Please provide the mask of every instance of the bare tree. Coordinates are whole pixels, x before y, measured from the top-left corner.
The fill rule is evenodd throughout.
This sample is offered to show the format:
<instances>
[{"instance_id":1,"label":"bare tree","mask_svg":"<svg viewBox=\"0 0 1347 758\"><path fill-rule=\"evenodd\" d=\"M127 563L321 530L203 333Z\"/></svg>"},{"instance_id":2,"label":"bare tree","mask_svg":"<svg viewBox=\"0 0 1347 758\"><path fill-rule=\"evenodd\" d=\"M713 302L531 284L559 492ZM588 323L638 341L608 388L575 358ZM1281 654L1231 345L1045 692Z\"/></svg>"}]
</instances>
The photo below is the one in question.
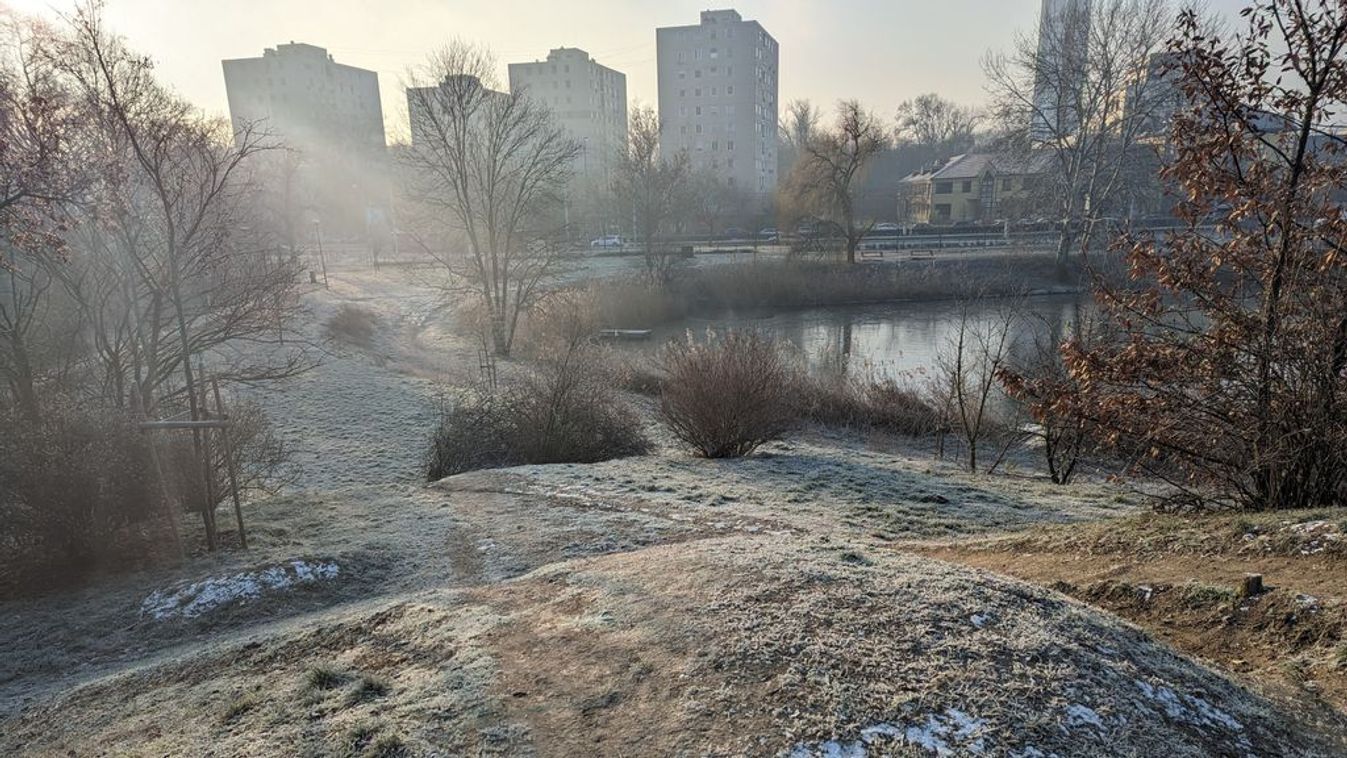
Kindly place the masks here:
<instances>
[{"instance_id":1,"label":"bare tree","mask_svg":"<svg viewBox=\"0 0 1347 758\"><path fill-rule=\"evenodd\" d=\"M0 376L25 420L36 422L40 413L36 387L39 374L52 367L50 359L50 342L58 336L46 319L53 313L52 299L57 277L53 267L65 251L60 233L68 206L83 190L86 172L81 164L80 108L72 90L53 63L52 50L59 40L48 27L8 13L0 7Z\"/></svg>"},{"instance_id":2,"label":"bare tree","mask_svg":"<svg viewBox=\"0 0 1347 758\"><path fill-rule=\"evenodd\" d=\"M979 297L961 298L958 322L946 345L937 356L936 406L947 412L949 425L961 438L966 447L967 465L971 473L979 472L979 451L993 438L999 436L1002 443L993 462L986 467L989 472L998 466L1018 432L998 417L1000 402L1004 397L998 377L1009 362L1019 310L1014 303L1004 303L985 316L974 315L972 307Z\"/></svg>"},{"instance_id":3,"label":"bare tree","mask_svg":"<svg viewBox=\"0 0 1347 758\"><path fill-rule=\"evenodd\" d=\"M1017 39L1009 53L988 53L983 65L994 101L994 112L1011 137L1004 147L1026 161L1043 154L1050 159L1049 189L1058 225L1057 258L1063 275L1071 252L1078 247L1083 254L1091 248L1102 217L1118 210L1134 182L1147 180L1146 174L1129 171L1130 167L1155 161L1144 154L1152 148L1143 142L1164 99L1155 96L1156 89L1169 86L1153 74L1152 59L1163 51L1173 17L1168 0L1104 0L1086 5L1069 4L1066 11Z\"/></svg>"},{"instance_id":4,"label":"bare tree","mask_svg":"<svg viewBox=\"0 0 1347 758\"><path fill-rule=\"evenodd\" d=\"M660 144L660 124L656 112L650 107L634 107L629 115L628 148L618 161L614 189L619 205L630 202L634 228L644 251L647 279L653 284L666 284L671 281L676 264L682 259L679 253L668 243L667 238L677 221L689 211L691 186L693 177L690 160L684 151L666 155Z\"/></svg>"},{"instance_id":5,"label":"bare tree","mask_svg":"<svg viewBox=\"0 0 1347 758\"><path fill-rule=\"evenodd\" d=\"M582 148L557 125L550 110L520 90L509 93L494 91L496 61L487 50L457 40L445 47L409 76L408 100L412 142L401 154L414 202L421 207L421 243L442 262L453 280L465 282L478 298L486 317L489 347L498 355L509 355L520 317L540 293L540 285L556 273L563 262L561 223L549 222L548 215L561 206L561 196Z\"/></svg>"},{"instance_id":6,"label":"bare tree","mask_svg":"<svg viewBox=\"0 0 1347 758\"><path fill-rule=\"evenodd\" d=\"M60 251L59 227L63 205L79 192L84 175L79 164L78 103L52 60L52 47L58 43L54 34L44 25L10 14L0 5L0 267L18 253L49 254Z\"/></svg>"},{"instance_id":7,"label":"bare tree","mask_svg":"<svg viewBox=\"0 0 1347 758\"><path fill-rule=\"evenodd\" d=\"M856 213L856 194L869 162L889 144L889 137L880 120L854 100L841 102L838 107L837 123L833 129L814 132L803 146L803 155L787 178L783 194L784 204L795 211L836 223L845 234L846 261L854 264L860 240L868 233L872 224L861 222Z\"/></svg>"},{"instance_id":8,"label":"bare tree","mask_svg":"<svg viewBox=\"0 0 1347 758\"><path fill-rule=\"evenodd\" d=\"M1088 419L1069 410L1069 404L1062 402L1062 397L1079 395L1083 388L1069 373L1060 348L1066 342L1094 349L1108 342L1112 331L1101 319L1085 311L1078 302L1069 323L1040 319L1034 330L1033 343L1027 352L1002 366L997 377L1010 396L1023 405L1035 423L1032 434L1039 444L1050 479L1053 483L1065 485L1072 481L1084 456L1096 446L1097 429Z\"/></svg>"},{"instance_id":9,"label":"bare tree","mask_svg":"<svg viewBox=\"0 0 1347 758\"><path fill-rule=\"evenodd\" d=\"M983 117L976 109L959 105L934 93L928 93L903 102L898 107L896 116L897 128L897 137L900 142L931 148L945 156L964 152L972 146L974 135Z\"/></svg>"}]
</instances>

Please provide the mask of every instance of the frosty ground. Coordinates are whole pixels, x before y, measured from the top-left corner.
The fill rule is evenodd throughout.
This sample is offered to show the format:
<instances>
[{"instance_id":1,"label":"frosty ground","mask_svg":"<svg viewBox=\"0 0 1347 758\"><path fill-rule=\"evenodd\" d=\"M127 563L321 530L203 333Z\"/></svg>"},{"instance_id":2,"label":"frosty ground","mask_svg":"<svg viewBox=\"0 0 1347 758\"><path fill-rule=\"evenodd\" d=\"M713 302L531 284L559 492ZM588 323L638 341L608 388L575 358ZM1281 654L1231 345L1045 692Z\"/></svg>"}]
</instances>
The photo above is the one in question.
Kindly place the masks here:
<instances>
[{"instance_id":1,"label":"frosty ground","mask_svg":"<svg viewBox=\"0 0 1347 758\"><path fill-rule=\"evenodd\" d=\"M378 315L377 338L366 348L332 346L321 367L260 398L300 454L305 474L292 492L249 505L253 548L194 559L178 568L113 578L80 592L4 604L0 619L0 751L7 754L414 755L426 754L921 755L1315 755L1344 754L1342 711L1179 653L1127 622L1048 588L1047 567L1015 556L1081 550L1064 537L1141 519L1137 496L1101 480L1063 490L1025 472L974 478L909 442L806 429L742 462L694 460L670 441L644 406L657 446L651 455L594 465L532 466L465 474L425 487L419 461L442 387L474 379L476 346L449 330L439 297L407 272L347 271L308 298L313 336L341 303L359 303ZM997 555L999 572L1038 565L1031 583L948 562L976 564L975 555Z\"/></svg>"}]
</instances>

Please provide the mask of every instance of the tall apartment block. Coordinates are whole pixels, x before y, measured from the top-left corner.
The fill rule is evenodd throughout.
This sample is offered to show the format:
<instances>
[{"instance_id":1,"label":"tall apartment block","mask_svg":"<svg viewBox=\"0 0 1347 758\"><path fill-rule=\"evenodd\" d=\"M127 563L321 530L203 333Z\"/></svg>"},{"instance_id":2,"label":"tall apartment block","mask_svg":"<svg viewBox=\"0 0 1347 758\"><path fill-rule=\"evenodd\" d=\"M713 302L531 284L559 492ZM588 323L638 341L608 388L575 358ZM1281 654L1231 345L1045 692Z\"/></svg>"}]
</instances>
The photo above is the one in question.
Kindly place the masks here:
<instances>
[{"instance_id":1,"label":"tall apartment block","mask_svg":"<svg viewBox=\"0 0 1347 758\"><path fill-rule=\"evenodd\" d=\"M571 137L580 143L582 151L575 167L578 178L607 186L618 157L626 146L628 125L626 75L595 62L584 50L565 47L551 50L545 60L526 63L515 63L507 66L511 92L526 91L530 97L548 106Z\"/></svg>"},{"instance_id":2,"label":"tall apartment block","mask_svg":"<svg viewBox=\"0 0 1347 758\"><path fill-rule=\"evenodd\" d=\"M777 41L756 21L746 21L734 10L702 11L698 25L660 28L656 30L659 114L661 121L661 147L665 150L686 150L695 168L712 171L734 187L766 198L777 188L778 69L779 50Z\"/></svg>"},{"instance_id":3,"label":"tall apartment block","mask_svg":"<svg viewBox=\"0 0 1347 758\"><path fill-rule=\"evenodd\" d=\"M1030 128L1030 137L1037 140L1060 140L1076 132L1080 124L1079 104L1073 100L1086 67L1089 42L1090 0L1042 0L1038 45L1039 70L1034 89L1034 111Z\"/></svg>"},{"instance_id":4,"label":"tall apartment block","mask_svg":"<svg viewBox=\"0 0 1347 758\"><path fill-rule=\"evenodd\" d=\"M261 57L226 60L222 62L232 123L237 132L247 126L264 130L296 152L290 154L297 180L296 192L306 220L319 220L332 227L330 233L357 235L387 206L388 190L386 143L377 73L335 62L324 48L293 42L266 49Z\"/></svg>"}]
</instances>

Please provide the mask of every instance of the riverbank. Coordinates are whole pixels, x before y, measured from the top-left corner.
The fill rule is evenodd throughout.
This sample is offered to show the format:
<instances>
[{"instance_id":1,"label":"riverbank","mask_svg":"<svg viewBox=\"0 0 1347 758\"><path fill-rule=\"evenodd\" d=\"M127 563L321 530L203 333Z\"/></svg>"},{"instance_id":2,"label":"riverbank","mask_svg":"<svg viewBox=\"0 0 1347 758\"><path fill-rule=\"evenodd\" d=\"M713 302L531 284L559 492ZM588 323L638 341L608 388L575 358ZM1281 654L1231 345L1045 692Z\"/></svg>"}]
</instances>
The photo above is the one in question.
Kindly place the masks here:
<instances>
[{"instance_id":1,"label":"riverbank","mask_svg":"<svg viewBox=\"0 0 1347 758\"><path fill-rule=\"evenodd\" d=\"M651 329L690 319L724 314L887 303L937 302L958 299L1015 297L1036 294L1079 294L1089 291L1091 272L1074 259L1063 278L1052 254L1009 251L999 254L877 261L852 264L781 260L753 261L683 269L669 285L655 287L630 276L605 278L574 284L569 289L586 297L602 328Z\"/></svg>"},{"instance_id":2,"label":"riverbank","mask_svg":"<svg viewBox=\"0 0 1347 758\"><path fill-rule=\"evenodd\" d=\"M1114 482L1099 479L1059 488L1024 469L998 476L973 476L907 438L803 428L749 458L723 462L694 458L662 432L651 401L633 397L657 444L649 455L589 466L556 465L473 472L423 487L415 472L437 386L422 375L466 383L476 368L472 346L448 333L430 298L396 275L334 275L332 289L310 293L315 329L343 303L364 303L377 317L370 339L349 347L266 403L289 440L311 446L304 478L285 496L247 504L251 549L194 557L177 568L128 574L79 591L0 605L0 754L418 755L749 754L757 755L1100 754L1124 743L1140 753L1341 755L1347 718L1290 704L1252 680L1179 654L1139 629L1053 589L921 556L908 540L982 540L1005 534L1078 533L1136 515L1142 503Z\"/></svg>"}]
</instances>

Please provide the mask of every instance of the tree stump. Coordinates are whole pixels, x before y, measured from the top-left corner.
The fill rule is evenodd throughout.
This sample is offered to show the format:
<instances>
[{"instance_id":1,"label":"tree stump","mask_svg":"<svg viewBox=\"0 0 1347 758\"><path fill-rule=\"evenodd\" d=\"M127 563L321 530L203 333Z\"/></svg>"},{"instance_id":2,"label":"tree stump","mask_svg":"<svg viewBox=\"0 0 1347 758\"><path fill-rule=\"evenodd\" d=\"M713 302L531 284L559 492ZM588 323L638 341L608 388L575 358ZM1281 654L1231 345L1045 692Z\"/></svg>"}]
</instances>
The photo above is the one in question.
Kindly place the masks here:
<instances>
[{"instance_id":1,"label":"tree stump","mask_svg":"<svg viewBox=\"0 0 1347 758\"><path fill-rule=\"evenodd\" d=\"M1265 591L1262 574L1247 574L1243 579L1240 589L1240 596L1244 598L1251 598L1263 593Z\"/></svg>"}]
</instances>

